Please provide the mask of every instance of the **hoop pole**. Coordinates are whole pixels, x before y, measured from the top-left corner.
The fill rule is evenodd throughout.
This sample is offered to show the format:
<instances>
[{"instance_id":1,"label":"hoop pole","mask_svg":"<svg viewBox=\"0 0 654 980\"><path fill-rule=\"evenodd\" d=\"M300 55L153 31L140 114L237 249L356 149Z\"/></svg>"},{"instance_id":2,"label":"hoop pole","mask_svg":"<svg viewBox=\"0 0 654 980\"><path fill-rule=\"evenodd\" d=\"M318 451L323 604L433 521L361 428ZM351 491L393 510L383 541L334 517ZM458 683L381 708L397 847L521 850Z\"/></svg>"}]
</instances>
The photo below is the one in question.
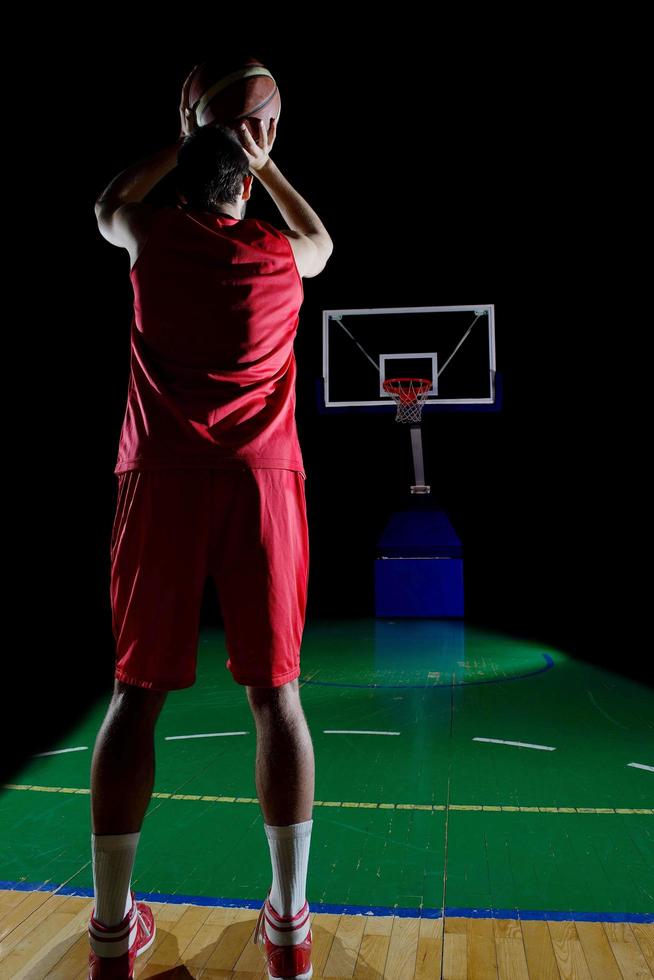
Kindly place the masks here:
<instances>
[{"instance_id":1,"label":"hoop pole","mask_svg":"<svg viewBox=\"0 0 654 980\"><path fill-rule=\"evenodd\" d=\"M411 493L430 493L430 487L425 484L424 465L422 445L421 429L419 425L411 425L411 438L415 483L411 488Z\"/></svg>"}]
</instances>

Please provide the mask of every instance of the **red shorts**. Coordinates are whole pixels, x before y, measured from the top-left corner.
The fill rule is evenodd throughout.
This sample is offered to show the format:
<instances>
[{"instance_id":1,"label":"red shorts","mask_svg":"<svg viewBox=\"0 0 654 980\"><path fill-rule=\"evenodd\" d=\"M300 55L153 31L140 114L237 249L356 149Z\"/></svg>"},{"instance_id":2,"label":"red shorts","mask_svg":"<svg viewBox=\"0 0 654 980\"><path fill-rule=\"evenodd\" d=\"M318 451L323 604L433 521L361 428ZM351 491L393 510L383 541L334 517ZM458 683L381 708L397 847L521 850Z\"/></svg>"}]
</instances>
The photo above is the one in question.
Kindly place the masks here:
<instances>
[{"instance_id":1,"label":"red shorts","mask_svg":"<svg viewBox=\"0 0 654 980\"><path fill-rule=\"evenodd\" d=\"M207 576L213 577L224 621L228 655L226 665L239 685L277 687L300 675L300 648L305 619L309 561L309 549L304 477L300 472L281 469L214 470L189 468L118 473L117 503L110 544L112 625L116 646L115 678L140 687L163 691L187 688L195 683L201 606Z\"/></svg>"}]
</instances>

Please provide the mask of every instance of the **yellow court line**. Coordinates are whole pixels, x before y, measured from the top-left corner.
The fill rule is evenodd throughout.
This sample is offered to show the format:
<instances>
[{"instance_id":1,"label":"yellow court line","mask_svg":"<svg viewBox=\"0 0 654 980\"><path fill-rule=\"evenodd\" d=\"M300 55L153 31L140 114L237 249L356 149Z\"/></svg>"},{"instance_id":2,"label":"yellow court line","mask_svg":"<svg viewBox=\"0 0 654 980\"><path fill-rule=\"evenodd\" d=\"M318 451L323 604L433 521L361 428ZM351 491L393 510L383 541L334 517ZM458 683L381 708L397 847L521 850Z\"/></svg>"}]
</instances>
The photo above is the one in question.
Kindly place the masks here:
<instances>
[{"instance_id":1,"label":"yellow court line","mask_svg":"<svg viewBox=\"0 0 654 980\"><path fill-rule=\"evenodd\" d=\"M461 811L558 813L593 814L639 814L654 815L654 808L612 808L526 806L504 805L422 804L328 801L314 801L314 806L337 808L341 807L390 810ZM236 803L259 804L258 798L153 792L151 798L179 800L206 801L222 803ZM49 786L14 784L2 784L0 788L22 791L81 794L90 795L90 788L53 787Z\"/></svg>"}]
</instances>

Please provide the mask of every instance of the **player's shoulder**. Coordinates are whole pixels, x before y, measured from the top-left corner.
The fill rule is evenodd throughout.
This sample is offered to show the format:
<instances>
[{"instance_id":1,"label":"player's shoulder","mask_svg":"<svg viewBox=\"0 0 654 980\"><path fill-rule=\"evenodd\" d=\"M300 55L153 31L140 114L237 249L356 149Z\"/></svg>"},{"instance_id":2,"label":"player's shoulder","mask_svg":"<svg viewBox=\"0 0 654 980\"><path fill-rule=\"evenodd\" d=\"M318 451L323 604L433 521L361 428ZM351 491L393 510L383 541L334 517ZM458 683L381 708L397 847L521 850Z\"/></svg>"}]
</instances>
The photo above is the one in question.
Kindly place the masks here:
<instances>
[{"instance_id":1,"label":"player's shoulder","mask_svg":"<svg viewBox=\"0 0 654 980\"><path fill-rule=\"evenodd\" d=\"M254 246L266 248L281 255L295 254L295 248L289 232L285 229L281 229L264 219L255 217L241 219L237 226L243 237L248 239Z\"/></svg>"},{"instance_id":2,"label":"player's shoulder","mask_svg":"<svg viewBox=\"0 0 654 980\"><path fill-rule=\"evenodd\" d=\"M261 234L291 246L291 250L295 251L297 243L308 238L299 233L286 228L279 228L264 219L256 218L244 218L241 223L243 224L248 223L254 234Z\"/></svg>"},{"instance_id":3,"label":"player's shoulder","mask_svg":"<svg viewBox=\"0 0 654 980\"><path fill-rule=\"evenodd\" d=\"M285 237L280 229L264 219L256 217L246 217L241 220L240 224L246 228L251 229L253 233L263 233L278 239Z\"/></svg>"}]
</instances>

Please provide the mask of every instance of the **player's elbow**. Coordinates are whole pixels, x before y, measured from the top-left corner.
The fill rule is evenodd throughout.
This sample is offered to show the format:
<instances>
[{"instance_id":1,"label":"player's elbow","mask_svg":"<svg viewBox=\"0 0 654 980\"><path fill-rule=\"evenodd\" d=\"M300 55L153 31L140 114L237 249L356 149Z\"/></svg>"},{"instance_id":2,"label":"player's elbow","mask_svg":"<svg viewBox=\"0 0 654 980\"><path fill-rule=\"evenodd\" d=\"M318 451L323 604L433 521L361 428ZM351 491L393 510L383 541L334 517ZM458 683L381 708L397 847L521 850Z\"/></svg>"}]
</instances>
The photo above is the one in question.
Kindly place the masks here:
<instances>
[{"instance_id":1,"label":"player's elbow","mask_svg":"<svg viewBox=\"0 0 654 980\"><path fill-rule=\"evenodd\" d=\"M322 262L322 266L324 267L331 256L334 247L332 239L328 236L322 236L319 241L314 240L319 258Z\"/></svg>"},{"instance_id":2,"label":"player's elbow","mask_svg":"<svg viewBox=\"0 0 654 980\"><path fill-rule=\"evenodd\" d=\"M98 221L105 220L111 220L113 215L125 202L119 198L100 195L96 200L94 206L95 216Z\"/></svg>"},{"instance_id":3,"label":"player's elbow","mask_svg":"<svg viewBox=\"0 0 654 980\"><path fill-rule=\"evenodd\" d=\"M316 246L314 261L310 271L305 272L305 276L312 278L322 273L326 266L333 250L333 244L328 247L321 243L320 246Z\"/></svg>"},{"instance_id":4,"label":"player's elbow","mask_svg":"<svg viewBox=\"0 0 654 980\"><path fill-rule=\"evenodd\" d=\"M94 208L94 212L97 223L100 229L110 221L111 213L107 205L107 201L99 198L95 201Z\"/></svg>"}]
</instances>

